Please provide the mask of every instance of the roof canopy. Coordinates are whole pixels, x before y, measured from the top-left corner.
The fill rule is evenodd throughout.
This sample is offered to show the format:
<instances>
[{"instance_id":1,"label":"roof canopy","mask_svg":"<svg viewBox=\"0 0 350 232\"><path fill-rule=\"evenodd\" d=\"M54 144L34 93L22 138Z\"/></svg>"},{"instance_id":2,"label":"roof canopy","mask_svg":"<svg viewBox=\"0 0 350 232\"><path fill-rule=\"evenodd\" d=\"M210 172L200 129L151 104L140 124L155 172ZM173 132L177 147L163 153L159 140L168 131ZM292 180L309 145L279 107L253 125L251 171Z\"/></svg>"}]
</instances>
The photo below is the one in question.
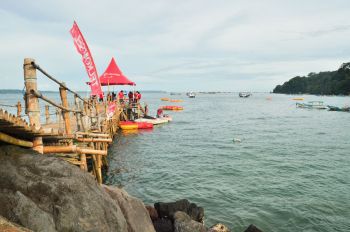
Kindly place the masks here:
<instances>
[{"instance_id":1,"label":"roof canopy","mask_svg":"<svg viewBox=\"0 0 350 232\"><path fill-rule=\"evenodd\" d=\"M136 84L128 79L121 71L117 65L114 58L113 57L109 65L105 71L100 77L100 82L101 86L114 85L136 85Z\"/></svg>"}]
</instances>

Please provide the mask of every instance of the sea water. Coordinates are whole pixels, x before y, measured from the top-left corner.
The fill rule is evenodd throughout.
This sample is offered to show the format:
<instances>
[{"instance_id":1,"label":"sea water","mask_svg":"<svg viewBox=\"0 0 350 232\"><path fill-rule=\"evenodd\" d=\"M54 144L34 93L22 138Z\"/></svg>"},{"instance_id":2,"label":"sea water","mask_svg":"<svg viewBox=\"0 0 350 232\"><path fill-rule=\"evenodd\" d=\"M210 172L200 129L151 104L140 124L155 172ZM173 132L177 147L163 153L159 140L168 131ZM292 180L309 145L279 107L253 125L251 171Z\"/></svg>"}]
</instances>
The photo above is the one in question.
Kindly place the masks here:
<instances>
[{"instance_id":1,"label":"sea water","mask_svg":"<svg viewBox=\"0 0 350 232\"><path fill-rule=\"evenodd\" d=\"M187 98L184 93L180 96L172 96L165 94L143 94L143 100L149 104L150 114L155 114L158 107L166 104L183 106L185 110L178 112L167 112L174 118L171 123L157 126L152 130L124 133L119 134L111 147L109 156L110 166L106 183L124 187L130 194L142 199L147 205L158 201L169 202L185 198L205 208L205 222L207 226L220 222L226 224L235 231L242 231L250 224L254 224L264 231L328 231L350 231L350 113L302 109L295 106L294 95L256 94L248 98L239 98L235 92L226 94L199 94L193 99ZM304 95L305 101L320 100L326 104L341 106L350 105L350 97L329 97ZM159 101L161 97L183 99L184 103L172 103Z\"/></svg>"},{"instance_id":2,"label":"sea water","mask_svg":"<svg viewBox=\"0 0 350 232\"><path fill-rule=\"evenodd\" d=\"M148 205L158 201L167 202L186 198L205 209L205 224L209 226L218 222L226 224L235 231L243 231L248 225L253 223L266 232L297 231L350 231L350 113L296 108L295 103L292 99L297 96L253 93L250 98L239 98L237 93L215 94L199 94L193 99L187 98L185 94L177 95L143 93L142 102L147 102L151 114L155 115L157 108L162 105L179 105L184 107L184 111L168 112L174 119L171 123L157 126L152 130L125 133L120 131L110 148L108 157L110 166L107 176L107 184L124 187L130 194L141 199ZM320 100L326 104L340 106L350 105L350 97L331 97L304 95L305 101ZM19 99L23 102L23 94L1 94L0 104L16 104ZM172 103L159 101L163 97L185 100L181 103ZM55 93L45 93L48 97L59 102L59 95ZM7 107L10 112L15 113L17 108ZM44 113L44 103L40 108ZM53 106L49 112L55 113Z\"/></svg>"}]
</instances>

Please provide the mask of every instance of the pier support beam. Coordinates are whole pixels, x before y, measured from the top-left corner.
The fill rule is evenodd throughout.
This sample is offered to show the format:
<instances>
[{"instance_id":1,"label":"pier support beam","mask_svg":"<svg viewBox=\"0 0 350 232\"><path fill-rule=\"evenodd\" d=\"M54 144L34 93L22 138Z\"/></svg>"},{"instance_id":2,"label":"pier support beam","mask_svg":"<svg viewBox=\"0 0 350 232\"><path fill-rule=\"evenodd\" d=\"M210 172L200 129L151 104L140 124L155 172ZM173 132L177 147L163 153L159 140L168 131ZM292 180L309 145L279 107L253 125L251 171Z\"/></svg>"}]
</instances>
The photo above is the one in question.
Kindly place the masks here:
<instances>
[{"instance_id":1,"label":"pier support beam","mask_svg":"<svg viewBox=\"0 0 350 232\"><path fill-rule=\"evenodd\" d=\"M24 69L24 78L25 86L26 90L25 97L26 114L28 115L30 124L35 126L36 129L39 130L41 126L40 119L40 110L38 98L34 95L30 93L32 90L37 91L37 79L36 68L32 65L35 61L34 59L30 58L25 58L23 67ZM39 153L43 153L43 146L42 137L35 137L33 140L33 149L39 152Z\"/></svg>"}]
</instances>

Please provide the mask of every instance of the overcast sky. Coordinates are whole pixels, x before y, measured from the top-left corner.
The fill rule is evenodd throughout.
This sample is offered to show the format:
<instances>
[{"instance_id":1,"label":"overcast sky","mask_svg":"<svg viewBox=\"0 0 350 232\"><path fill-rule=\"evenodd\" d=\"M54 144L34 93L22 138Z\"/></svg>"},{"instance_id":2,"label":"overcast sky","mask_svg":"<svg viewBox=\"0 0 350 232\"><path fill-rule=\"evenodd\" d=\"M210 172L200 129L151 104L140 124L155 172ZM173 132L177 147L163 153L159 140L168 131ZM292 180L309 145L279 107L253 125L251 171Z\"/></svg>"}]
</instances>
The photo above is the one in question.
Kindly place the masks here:
<instances>
[{"instance_id":1,"label":"overcast sky","mask_svg":"<svg viewBox=\"0 0 350 232\"><path fill-rule=\"evenodd\" d=\"M28 57L36 59L37 63L58 79L64 81L75 90L88 90L84 83L88 78L80 56L76 51L69 31L75 19L90 48L99 74L103 73L113 56L124 74L137 84L137 88L142 90L193 91L271 91L275 86L288 80L293 76L328 70L335 70L344 62L350 62L350 4L348 0L263 0L240 1L228 0L183 0L176 1L164 0L92 1L88 0L70 1L66 0L54 1L46 0L24 1L2 0L0 6L0 46L1 88L23 89L23 58ZM39 82L41 90L57 90L57 86L40 75Z\"/></svg>"}]
</instances>

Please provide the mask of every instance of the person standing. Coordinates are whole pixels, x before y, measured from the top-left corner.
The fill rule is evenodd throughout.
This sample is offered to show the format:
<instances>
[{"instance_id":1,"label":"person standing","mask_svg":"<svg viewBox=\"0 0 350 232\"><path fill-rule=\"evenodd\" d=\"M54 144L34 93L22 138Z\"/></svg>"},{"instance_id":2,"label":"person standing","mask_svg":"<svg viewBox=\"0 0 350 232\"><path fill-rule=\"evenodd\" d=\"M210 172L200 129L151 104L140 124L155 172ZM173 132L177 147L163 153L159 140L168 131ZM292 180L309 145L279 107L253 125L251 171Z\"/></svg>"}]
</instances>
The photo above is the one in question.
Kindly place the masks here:
<instances>
[{"instance_id":1,"label":"person standing","mask_svg":"<svg viewBox=\"0 0 350 232\"><path fill-rule=\"evenodd\" d=\"M122 89L118 94L119 102L122 103L124 102L124 93Z\"/></svg>"},{"instance_id":2,"label":"person standing","mask_svg":"<svg viewBox=\"0 0 350 232\"><path fill-rule=\"evenodd\" d=\"M129 104L132 104L134 99L134 95L132 91L129 91L128 96L129 100Z\"/></svg>"}]
</instances>

